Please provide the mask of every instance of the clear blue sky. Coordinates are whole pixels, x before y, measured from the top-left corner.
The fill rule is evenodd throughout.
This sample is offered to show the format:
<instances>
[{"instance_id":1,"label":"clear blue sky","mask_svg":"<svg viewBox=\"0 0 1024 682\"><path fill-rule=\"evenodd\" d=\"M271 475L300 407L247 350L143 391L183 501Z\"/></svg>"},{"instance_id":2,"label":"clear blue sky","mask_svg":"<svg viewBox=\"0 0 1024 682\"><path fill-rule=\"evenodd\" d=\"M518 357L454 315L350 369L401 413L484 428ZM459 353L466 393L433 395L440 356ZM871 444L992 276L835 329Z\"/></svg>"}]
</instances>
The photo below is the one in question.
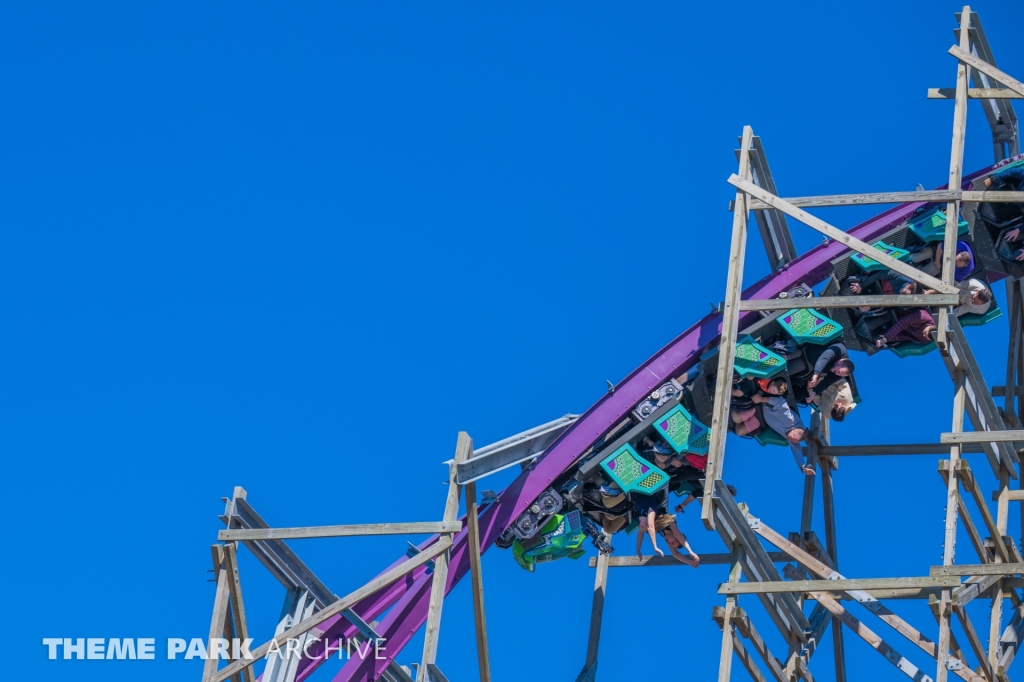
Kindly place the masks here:
<instances>
[{"instance_id":1,"label":"clear blue sky","mask_svg":"<svg viewBox=\"0 0 1024 682\"><path fill-rule=\"evenodd\" d=\"M201 663L46 661L42 637L204 637L214 597L208 571L223 497L242 484L256 508L275 526L437 519L444 505L443 466L463 429L482 445L590 404L724 296L735 141L745 123L761 136L783 195L912 189L946 182L953 105L925 99L926 88L954 86L956 63L948 54L957 4L919 1L891 3L519 3L514 6L422 3L31 3L0 7L0 193L3 374L0 411L4 448L4 636L8 677L53 680L198 680ZM611 573L600 670L601 679L711 679L721 635L709 617L724 566ZM943 492L934 457L843 461L836 482L842 570L853 577L921 575L941 559ZM583 561L548 564L529 575L494 549L484 559L494 679L572 680L583 662L593 574ZM951 387L937 356L900 361L885 354L859 364L864 405L834 432L837 443L933 440L950 425ZM786 451L730 442L725 474L757 515L782 532L797 529L801 484ZM304 541L293 546L335 592L352 590L405 550L404 538ZM475 679L470 598L465 583L446 602L438 663L453 681ZM1024 79L1020 2L977 5L1001 67ZM272 634L284 590L245 552L240 567L253 631L260 642ZM1006 319L969 334L993 383L1002 383ZM851 679L903 680L889 664L847 633ZM979 105L971 105L965 166L969 171L991 163L990 136ZM679 520L698 552L723 551L718 536L700 529L695 507ZM934 637L931 613L919 601L893 607ZM864 619L919 665L928 661L883 624ZM747 282L767 272L761 246L752 240ZM826 213L836 225L849 228L872 210ZM830 645L811 664L819 679L831 678ZM794 224L800 251L819 242L818 234ZM750 599L744 601L765 634L773 627ZM987 604L971 606L979 630L987 630ZM313 679L329 681L340 667L334 660ZM398 660L419 660L419 636ZM975 559L962 539L959 560ZM973 466L991 484L983 458Z\"/></svg>"}]
</instances>

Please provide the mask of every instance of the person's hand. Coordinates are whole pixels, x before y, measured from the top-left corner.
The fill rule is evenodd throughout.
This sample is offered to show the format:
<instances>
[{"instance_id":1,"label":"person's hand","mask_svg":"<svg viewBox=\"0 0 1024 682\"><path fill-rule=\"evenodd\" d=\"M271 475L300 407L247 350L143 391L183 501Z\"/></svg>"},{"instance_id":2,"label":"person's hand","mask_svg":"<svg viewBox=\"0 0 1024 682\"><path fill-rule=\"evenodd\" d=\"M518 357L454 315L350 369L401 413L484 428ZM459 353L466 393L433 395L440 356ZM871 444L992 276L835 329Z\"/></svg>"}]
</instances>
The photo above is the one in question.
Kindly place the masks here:
<instances>
[{"instance_id":1,"label":"person's hand","mask_svg":"<svg viewBox=\"0 0 1024 682\"><path fill-rule=\"evenodd\" d=\"M992 183L992 179L991 177L987 177L986 179L985 177L984 183L983 183L986 188L991 187Z\"/></svg>"},{"instance_id":2,"label":"person's hand","mask_svg":"<svg viewBox=\"0 0 1024 682\"><path fill-rule=\"evenodd\" d=\"M876 341L876 347L881 348L883 348L885 344L885 340L884 337L879 337Z\"/></svg>"},{"instance_id":3,"label":"person's hand","mask_svg":"<svg viewBox=\"0 0 1024 682\"><path fill-rule=\"evenodd\" d=\"M680 513L685 513L685 509L684 505L680 503L675 508L675 512Z\"/></svg>"},{"instance_id":4,"label":"person's hand","mask_svg":"<svg viewBox=\"0 0 1024 682\"><path fill-rule=\"evenodd\" d=\"M694 564L693 563L694 568L697 568L700 564L700 557L694 553L691 552L691 556L693 560Z\"/></svg>"},{"instance_id":5,"label":"person's hand","mask_svg":"<svg viewBox=\"0 0 1024 682\"><path fill-rule=\"evenodd\" d=\"M820 376L815 372L810 379L807 384L808 389L814 388L820 381Z\"/></svg>"},{"instance_id":6,"label":"person's hand","mask_svg":"<svg viewBox=\"0 0 1024 682\"><path fill-rule=\"evenodd\" d=\"M1007 242L1017 241L1020 236L1020 228L1016 228L1005 234L1004 240Z\"/></svg>"},{"instance_id":7,"label":"person's hand","mask_svg":"<svg viewBox=\"0 0 1024 682\"><path fill-rule=\"evenodd\" d=\"M654 550L657 554L660 557L664 557L664 553L660 548L656 547L655 546Z\"/></svg>"},{"instance_id":8,"label":"person's hand","mask_svg":"<svg viewBox=\"0 0 1024 682\"><path fill-rule=\"evenodd\" d=\"M813 401L816 394L812 391L807 397L805 400L806 403L811 404Z\"/></svg>"},{"instance_id":9,"label":"person's hand","mask_svg":"<svg viewBox=\"0 0 1024 682\"><path fill-rule=\"evenodd\" d=\"M1022 250L1015 258L1016 261L1020 262L1024 262L1024 250Z\"/></svg>"},{"instance_id":10,"label":"person's hand","mask_svg":"<svg viewBox=\"0 0 1024 682\"><path fill-rule=\"evenodd\" d=\"M743 390L733 388L731 394L734 397L742 397L743 395Z\"/></svg>"}]
</instances>

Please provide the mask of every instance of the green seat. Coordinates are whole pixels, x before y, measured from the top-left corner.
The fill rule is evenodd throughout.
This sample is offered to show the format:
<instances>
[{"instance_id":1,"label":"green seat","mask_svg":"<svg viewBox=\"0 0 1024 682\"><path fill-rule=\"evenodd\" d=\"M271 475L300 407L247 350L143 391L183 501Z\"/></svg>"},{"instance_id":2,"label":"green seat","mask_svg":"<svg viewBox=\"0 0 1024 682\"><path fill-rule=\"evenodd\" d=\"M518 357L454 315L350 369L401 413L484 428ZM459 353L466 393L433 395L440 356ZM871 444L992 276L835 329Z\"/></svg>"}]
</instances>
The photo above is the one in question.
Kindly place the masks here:
<instances>
[{"instance_id":1,"label":"green seat","mask_svg":"<svg viewBox=\"0 0 1024 682\"><path fill-rule=\"evenodd\" d=\"M677 405L654 424L656 430L666 440L676 453L691 452L702 455L708 453L710 441L710 429L693 416L681 405Z\"/></svg>"},{"instance_id":2,"label":"green seat","mask_svg":"<svg viewBox=\"0 0 1024 682\"><path fill-rule=\"evenodd\" d=\"M905 343L901 344L897 347L890 347L891 351L901 358L926 355L937 348L935 342L930 342L926 344L915 344Z\"/></svg>"},{"instance_id":3,"label":"green seat","mask_svg":"<svg viewBox=\"0 0 1024 682\"><path fill-rule=\"evenodd\" d=\"M786 438L775 431L767 427L765 427L761 432L755 435L755 439L763 446L771 445L788 446L789 444Z\"/></svg>"},{"instance_id":4,"label":"green seat","mask_svg":"<svg viewBox=\"0 0 1024 682\"><path fill-rule=\"evenodd\" d=\"M747 336L737 342L734 363L734 370L742 377L769 378L781 372L786 366L786 359L754 341L752 337Z\"/></svg>"},{"instance_id":5,"label":"green seat","mask_svg":"<svg viewBox=\"0 0 1024 682\"><path fill-rule=\"evenodd\" d=\"M984 325L1002 316L1002 311L997 307L993 307L983 314L966 314L958 317L961 326L979 326Z\"/></svg>"},{"instance_id":6,"label":"green seat","mask_svg":"<svg viewBox=\"0 0 1024 682\"><path fill-rule=\"evenodd\" d=\"M780 316L777 321L792 338L801 344L827 345L843 335L843 326L812 308L805 309L793 309Z\"/></svg>"},{"instance_id":7,"label":"green seat","mask_svg":"<svg viewBox=\"0 0 1024 682\"><path fill-rule=\"evenodd\" d=\"M851 256L851 260L863 271L867 273L884 270L889 270L888 266L883 265L874 260L860 253L856 253ZM910 254L907 250L893 246L883 241L878 241L871 245L877 249L894 258L901 261L906 262L910 260Z\"/></svg>"},{"instance_id":8,"label":"green seat","mask_svg":"<svg viewBox=\"0 0 1024 682\"><path fill-rule=\"evenodd\" d=\"M926 243L938 242L944 239L947 215L937 207L911 220L909 230L922 241ZM968 233L969 229L967 221L961 219L958 224L957 236L962 236Z\"/></svg>"},{"instance_id":9,"label":"green seat","mask_svg":"<svg viewBox=\"0 0 1024 682\"><path fill-rule=\"evenodd\" d=\"M669 476L652 464L640 457L628 443L619 448L603 460L600 465L604 471L619 487L625 494L634 491L649 495L653 494L669 483Z\"/></svg>"}]
</instances>

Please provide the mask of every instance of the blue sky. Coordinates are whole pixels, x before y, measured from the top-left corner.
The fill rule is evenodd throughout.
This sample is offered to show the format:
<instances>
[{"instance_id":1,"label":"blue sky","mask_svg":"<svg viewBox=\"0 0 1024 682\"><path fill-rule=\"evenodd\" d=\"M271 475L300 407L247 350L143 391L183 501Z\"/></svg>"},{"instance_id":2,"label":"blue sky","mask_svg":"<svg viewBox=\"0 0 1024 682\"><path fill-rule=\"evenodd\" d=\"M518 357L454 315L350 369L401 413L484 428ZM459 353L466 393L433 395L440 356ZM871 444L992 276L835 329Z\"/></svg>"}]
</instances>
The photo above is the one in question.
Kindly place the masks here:
<instances>
[{"instance_id":1,"label":"blue sky","mask_svg":"<svg viewBox=\"0 0 1024 682\"><path fill-rule=\"evenodd\" d=\"M4 372L0 409L6 476L0 509L8 527L3 575L8 672L43 680L177 680L201 675L196 661L47 661L42 637L204 637L214 592L207 580L223 497L241 484L260 513L277 526L437 519L444 505L443 466L463 429L481 445L587 406L724 296L736 138L748 123L762 139L782 195L931 188L947 179L953 104L925 99L926 88L954 86L956 63L948 54L957 5L931 2L670 4L530 3L501 6L350 2L284 6L267 3L34 3L1 6L0 210ZM600 659L602 679L629 679L654 670L668 679L709 679L717 664L720 633L710 617L725 567L612 572ZM849 577L922 575L941 558L943 492L934 457L844 460L836 478L841 567ZM585 653L593 574L583 561L553 563L527 575L502 551L484 557L494 679L574 679ZM952 390L938 356L900 360L884 354L861 363L857 375L865 403L833 435L836 443L932 441L950 425ZM786 451L730 442L725 474L764 522L783 532L797 529L802 483ZM354 589L404 551L404 538L308 540L293 546L335 593ZM451 680L474 679L472 611L465 583L446 602L438 662ZM1001 68L1024 78L1018 31L1024 6L1004 1L977 5ZM240 569L255 638L271 636L284 590L244 551ZM1006 318L969 334L992 383L1002 383ZM851 679L903 679L894 668L846 633ZM965 166L970 171L992 162L988 128L979 105L971 104ZM693 508L679 521L698 553L723 551L717 535L703 531ZM931 637L936 628L924 603L893 605ZM872 208L821 213L844 229L873 214ZM917 664L927 661L880 622L866 621ZM747 283L767 272L761 245L751 240ZM800 251L821 241L817 232L792 225ZM830 646L811 663L820 680L831 677ZM977 603L970 614L985 631L988 604ZM419 660L419 636L398 660ZM332 661L313 679L330 680L340 666ZM746 599L762 633L772 624ZM1011 533L1020 537L1020 515L1011 509ZM991 488L984 458L973 467ZM959 561L975 560L962 537Z\"/></svg>"}]
</instances>

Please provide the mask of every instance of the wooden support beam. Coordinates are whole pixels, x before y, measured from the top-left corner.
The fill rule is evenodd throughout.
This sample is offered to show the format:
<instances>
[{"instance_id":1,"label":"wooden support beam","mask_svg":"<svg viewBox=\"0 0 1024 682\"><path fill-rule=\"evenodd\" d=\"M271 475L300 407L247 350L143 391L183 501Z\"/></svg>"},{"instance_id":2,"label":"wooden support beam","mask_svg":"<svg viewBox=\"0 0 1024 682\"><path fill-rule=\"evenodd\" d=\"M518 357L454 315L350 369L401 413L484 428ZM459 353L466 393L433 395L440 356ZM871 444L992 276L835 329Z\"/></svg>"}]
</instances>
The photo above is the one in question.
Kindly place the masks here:
<instances>
[{"instance_id":1,"label":"wooden support beam","mask_svg":"<svg viewBox=\"0 0 1024 682\"><path fill-rule=\"evenodd\" d=\"M650 567L671 566L691 568L685 564L670 556L660 557L653 555L646 555L641 559L634 556L617 556L611 555L608 563L609 567ZM709 553L700 555L700 566L731 564L732 555L725 553ZM783 552L769 552L768 556L773 563L783 563L794 560L789 555ZM597 564L597 558L590 556L589 567L594 568Z\"/></svg>"},{"instance_id":2,"label":"wooden support beam","mask_svg":"<svg viewBox=\"0 0 1024 682\"><path fill-rule=\"evenodd\" d=\"M286 540L339 537L411 534L432 534L460 532L463 523L456 521L395 523L362 524L287 528L245 529L231 529L219 531L217 539L226 542L265 540Z\"/></svg>"},{"instance_id":3,"label":"wooden support beam","mask_svg":"<svg viewBox=\"0 0 1024 682\"><path fill-rule=\"evenodd\" d=\"M966 96L970 99L1017 99L1024 98L1024 95L1008 89L998 88L969 88ZM955 99L956 93L956 88L929 88L927 92L927 98L932 99Z\"/></svg>"},{"instance_id":4,"label":"wooden support beam","mask_svg":"<svg viewBox=\"0 0 1024 682\"><path fill-rule=\"evenodd\" d=\"M883 605L864 590L847 590L847 594L889 625L932 658L937 659L937 645L919 631ZM843 576L782 536L759 520L750 519L754 521L753 530L769 542L790 554L809 570L824 578L834 580L843 578ZM979 677L961 665L954 673L966 680L980 681ZM834 603L836 602L825 592L812 592L811 597L817 600L838 617L836 612L827 604L822 602L821 596ZM842 623L851 626L844 618ZM863 637L861 631L856 633Z\"/></svg>"},{"instance_id":5,"label":"wooden support beam","mask_svg":"<svg viewBox=\"0 0 1024 682\"><path fill-rule=\"evenodd\" d=\"M995 385L991 387L991 392L993 397L1007 397L1006 387L1003 385ZM1019 385L1013 387L1012 393L1017 397L1024 397L1024 386Z\"/></svg>"},{"instance_id":6,"label":"wooden support beam","mask_svg":"<svg viewBox=\"0 0 1024 682\"><path fill-rule=\"evenodd\" d=\"M724 583L719 585L718 594L747 594L792 592L799 593L816 591L831 592L846 592L850 590L872 590L911 588L951 588L960 586L960 580L955 576L931 576L925 577L818 580L797 580L777 582L742 582L734 584Z\"/></svg>"},{"instance_id":7,"label":"wooden support beam","mask_svg":"<svg viewBox=\"0 0 1024 682\"><path fill-rule=\"evenodd\" d=\"M961 62L977 70L1002 84L1019 95L1024 96L1024 84L1005 73L987 62L976 57L967 50L957 46L953 46L947 51Z\"/></svg>"},{"instance_id":8,"label":"wooden support beam","mask_svg":"<svg viewBox=\"0 0 1024 682\"><path fill-rule=\"evenodd\" d=\"M830 457L859 456L885 456L930 455L949 455L949 445L938 443L928 443L926 444L860 445L827 446L820 449L820 455ZM964 444L961 449L961 454L979 454L985 452L980 444Z\"/></svg>"},{"instance_id":9,"label":"wooden support beam","mask_svg":"<svg viewBox=\"0 0 1024 682\"><path fill-rule=\"evenodd\" d=\"M441 554L436 561L432 581L425 630L423 654L417 676L417 682L426 682L427 666L436 662L439 634L443 603L446 591L449 565L447 554ZM472 440L466 432L459 432L454 460L449 466L449 488L443 518L445 522L455 521L458 516L460 492L461 488L457 480L457 466L467 460L473 448Z\"/></svg>"},{"instance_id":10,"label":"wooden support beam","mask_svg":"<svg viewBox=\"0 0 1024 682\"><path fill-rule=\"evenodd\" d=\"M941 443L945 444L970 443L1003 442L1020 442L1024 443L1024 430L1003 430L999 431L948 433L941 433Z\"/></svg>"},{"instance_id":11,"label":"wooden support beam","mask_svg":"<svg viewBox=\"0 0 1024 682\"><path fill-rule=\"evenodd\" d=\"M475 482L468 482L465 487L467 525L468 533L470 566L473 595L473 603L480 682L491 682L489 652L487 636L486 620L479 531L478 507Z\"/></svg>"},{"instance_id":12,"label":"wooden support beam","mask_svg":"<svg viewBox=\"0 0 1024 682\"><path fill-rule=\"evenodd\" d=\"M242 595L235 543L229 543L224 546L223 553L232 613L237 637L243 641L249 637L247 620L245 612L244 601ZM255 682L255 676L252 667L247 667L241 672L244 682Z\"/></svg>"},{"instance_id":13,"label":"wooden support beam","mask_svg":"<svg viewBox=\"0 0 1024 682\"><path fill-rule=\"evenodd\" d=\"M974 576L970 578L959 587L953 590L952 597L952 602L954 607L961 607L985 593L1003 578L999 575L992 575L988 576Z\"/></svg>"},{"instance_id":14,"label":"wooden support beam","mask_svg":"<svg viewBox=\"0 0 1024 682\"><path fill-rule=\"evenodd\" d=\"M823 208L843 206L912 203L932 203L958 200L966 202L989 203L1024 203L1024 192L956 190L939 190L935 191L913 191L849 194L826 195L782 198L793 206L804 208ZM758 199L750 199L749 206L752 211L771 207Z\"/></svg>"},{"instance_id":15,"label":"wooden support beam","mask_svg":"<svg viewBox=\"0 0 1024 682\"><path fill-rule=\"evenodd\" d=\"M957 66L957 73L949 172L947 189L961 189L964 142L965 138L968 100L967 93L969 83L970 69L961 61ZM953 278L960 205L959 200L951 200L946 207L946 226L944 236L944 248L941 266L941 278L944 283L954 284ZM950 310L944 307L939 310L936 344L944 354L946 347L947 321ZM970 11L968 6L961 17L960 47L970 51L969 27L970 19ZM937 682L945 682L946 676L944 661L939 657L940 668L937 677ZM943 608L941 617L948 619L948 609ZM942 632L940 625L940 638Z\"/></svg>"},{"instance_id":16,"label":"wooden support beam","mask_svg":"<svg viewBox=\"0 0 1024 682\"><path fill-rule=\"evenodd\" d=\"M956 529L960 505L959 486L961 466L959 443L950 447L950 456L946 479L947 484L945 514L945 525L943 551L943 566L953 565L955 558ZM948 673L947 669L948 651L951 641L950 618L952 591L944 588L938 605L939 639L937 657L937 682L946 682ZM962 367L955 372L955 392L952 414L952 432L957 433L962 432L966 405L966 378ZM967 25L962 25L962 36L967 36ZM964 12L965 19L970 16L969 8ZM966 74L960 74L958 80L966 78ZM955 237L955 222L952 231ZM951 231L947 222L947 232Z\"/></svg>"},{"instance_id":17,"label":"wooden support beam","mask_svg":"<svg viewBox=\"0 0 1024 682\"><path fill-rule=\"evenodd\" d=\"M987 563L985 564L965 564L946 566L932 566L929 571L931 576L1012 576L1024 573L1024 563Z\"/></svg>"},{"instance_id":18,"label":"wooden support beam","mask_svg":"<svg viewBox=\"0 0 1024 682\"><path fill-rule=\"evenodd\" d=\"M583 670L587 671L597 664L601 629L603 617L603 608L606 596L607 582L607 572L610 556L609 554L600 553L597 558L595 581L592 604L592 611L589 629L587 654Z\"/></svg>"},{"instance_id":19,"label":"wooden support beam","mask_svg":"<svg viewBox=\"0 0 1024 682\"><path fill-rule=\"evenodd\" d=\"M839 567L834 499L833 473L827 458L822 452L825 448L819 448L820 460L822 464L819 475L821 477L826 544L826 548L835 563L836 571ZM833 617L831 620L832 624L833 654L835 669L835 682L846 682L845 649L841 621ZM827 419L822 426L827 430L829 423Z\"/></svg>"},{"instance_id":20,"label":"wooden support beam","mask_svg":"<svg viewBox=\"0 0 1024 682\"><path fill-rule=\"evenodd\" d=\"M216 580L216 590L212 617L207 646L207 651L213 650L212 643L214 639L222 637L225 627L225 622L228 616L229 600L229 577L224 562L224 554L222 545L216 544L211 547L214 569ZM202 682L213 682L217 679L217 668L219 661L218 656L211 656L205 661ZM219 680L227 679L231 674L221 676Z\"/></svg>"},{"instance_id":21,"label":"wooden support beam","mask_svg":"<svg viewBox=\"0 0 1024 682\"><path fill-rule=\"evenodd\" d=\"M233 662L216 673L209 682L221 682L261 659L272 649L281 649L289 639L295 638L354 605L363 599L388 586L416 569L446 552L452 546L452 540L446 536L441 536L438 542L411 558L367 583L363 586L296 624L273 639L251 651L253 657L249 659L241 659Z\"/></svg>"},{"instance_id":22,"label":"wooden support beam","mask_svg":"<svg viewBox=\"0 0 1024 682\"><path fill-rule=\"evenodd\" d=\"M840 604L824 593L818 593L813 596L822 604L838 619L866 642L870 646L881 654L902 672L916 682L931 682L931 678L918 668L875 633L851 614Z\"/></svg>"},{"instance_id":23,"label":"wooden support beam","mask_svg":"<svg viewBox=\"0 0 1024 682\"><path fill-rule=\"evenodd\" d=\"M948 306L959 304L959 297L951 294L913 294L911 295L875 295L853 296L834 296L807 298L750 300L740 302L740 311L765 311L786 310L802 308L814 308L822 310L863 306L878 307Z\"/></svg>"},{"instance_id":24,"label":"wooden support beam","mask_svg":"<svg viewBox=\"0 0 1024 682\"><path fill-rule=\"evenodd\" d=\"M972 518L962 495L958 495L957 500L959 517L970 539L978 557L983 562L988 561L988 555L985 549L983 541ZM941 460L939 463L939 468L938 472L943 481L948 486L948 482L949 460ZM966 460L961 459L957 465L966 465Z\"/></svg>"},{"instance_id":25,"label":"wooden support beam","mask_svg":"<svg viewBox=\"0 0 1024 682\"><path fill-rule=\"evenodd\" d=\"M718 368L710 434L709 456L705 468L705 494L702 499L701 520L707 529L714 529L714 501L711 492L722 470L729 419L730 391L739 322L740 302L745 255L748 212L745 193L738 191L736 195L731 239L730 254L718 357ZM751 126L745 126L743 130L739 163L739 172L744 181L750 180L750 150L753 134Z\"/></svg>"},{"instance_id":26,"label":"wooden support beam","mask_svg":"<svg viewBox=\"0 0 1024 682\"><path fill-rule=\"evenodd\" d=\"M731 677L732 654L734 649L733 644L735 633L731 619L736 606L737 600L735 596L728 596L722 614L722 627L723 635L718 672L718 682L729 682ZM732 557L732 562L728 582L737 583L742 570L741 557L743 550L738 543L733 546Z\"/></svg>"},{"instance_id":27,"label":"wooden support beam","mask_svg":"<svg viewBox=\"0 0 1024 682\"><path fill-rule=\"evenodd\" d=\"M993 538L994 546L1000 560L1009 563L1014 560L1003 538L1003 534L1000 530L997 520L993 518L980 487L977 483L967 461L963 461L961 465L957 467L958 475L961 479L965 489L971 493L982 517L983 522Z\"/></svg>"},{"instance_id":28,"label":"wooden support beam","mask_svg":"<svg viewBox=\"0 0 1024 682\"><path fill-rule=\"evenodd\" d=\"M732 614L731 621L742 636L749 641L758 655L765 664L773 678L778 682L789 682L789 678L785 674L777 659L773 656L759 633L743 608L736 606ZM715 606L713 610L713 618L721 626L724 621L724 615L725 607Z\"/></svg>"},{"instance_id":29,"label":"wooden support beam","mask_svg":"<svg viewBox=\"0 0 1024 682\"><path fill-rule=\"evenodd\" d=\"M987 680L995 680L995 675L983 644L977 632L963 607L958 605L953 605L953 611L961 625L968 639L968 643L971 647L981 666L984 675Z\"/></svg>"},{"instance_id":30,"label":"wooden support beam","mask_svg":"<svg viewBox=\"0 0 1024 682\"><path fill-rule=\"evenodd\" d=\"M912 266L895 259L866 243L750 183L750 182L733 174L728 180L728 182L750 195L794 218L832 239L841 243L851 249L871 258L883 266L891 269L929 288L941 293L959 295L958 289L918 270Z\"/></svg>"},{"instance_id":31,"label":"wooden support beam","mask_svg":"<svg viewBox=\"0 0 1024 682\"><path fill-rule=\"evenodd\" d=\"M967 394L967 413L976 432L998 432L1005 431L1005 425L989 391L987 383L957 317L948 317L948 354L941 357L951 378L956 381L957 372L963 371ZM1006 469L1011 478L1019 478L1014 466L1020 459L1010 442L983 442L982 446L994 473L998 477L1000 469Z\"/></svg>"},{"instance_id":32,"label":"wooden support beam","mask_svg":"<svg viewBox=\"0 0 1024 682\"><path fill-rule=\"evenodd\" d=\"M746 650L740 638L734 636L732 639L733 648L736 655L741 664L755 682L768 682L754 660Z\"/></svg>"}]
</instances>

